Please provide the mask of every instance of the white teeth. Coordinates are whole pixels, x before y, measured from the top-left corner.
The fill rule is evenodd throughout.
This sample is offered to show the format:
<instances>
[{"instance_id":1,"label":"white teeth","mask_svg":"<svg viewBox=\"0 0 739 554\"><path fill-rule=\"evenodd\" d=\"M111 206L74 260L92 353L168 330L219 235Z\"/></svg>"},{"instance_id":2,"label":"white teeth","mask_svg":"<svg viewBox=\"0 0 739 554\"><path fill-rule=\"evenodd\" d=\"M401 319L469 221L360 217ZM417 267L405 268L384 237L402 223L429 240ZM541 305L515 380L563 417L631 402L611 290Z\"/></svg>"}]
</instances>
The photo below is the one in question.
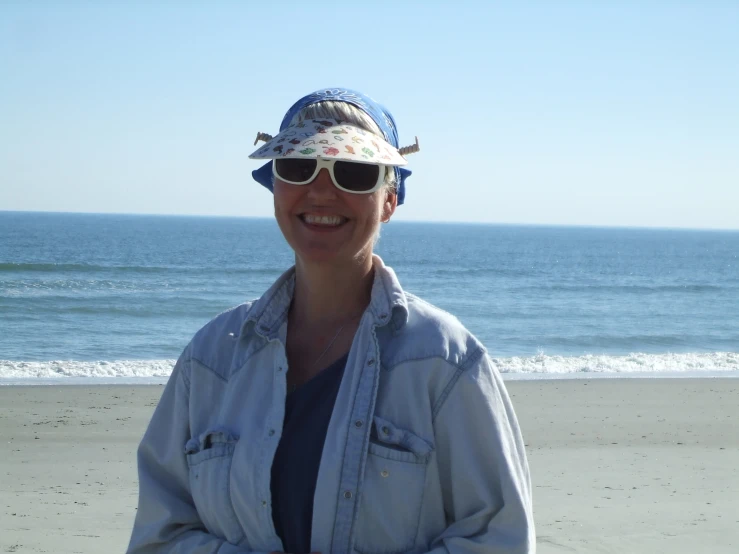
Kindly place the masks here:
<instances>
[{"instance_id":1,"label":"white teeth","mask_svg":"<svg viewBox=\"0 0 739 554\"><path fill-rule=\"evenodd\" d=\"M304 219L307 223L317 225L339 226L343 222L343 218L340 216L318 216L305 214Z\"/></svg>"}]
</instances>

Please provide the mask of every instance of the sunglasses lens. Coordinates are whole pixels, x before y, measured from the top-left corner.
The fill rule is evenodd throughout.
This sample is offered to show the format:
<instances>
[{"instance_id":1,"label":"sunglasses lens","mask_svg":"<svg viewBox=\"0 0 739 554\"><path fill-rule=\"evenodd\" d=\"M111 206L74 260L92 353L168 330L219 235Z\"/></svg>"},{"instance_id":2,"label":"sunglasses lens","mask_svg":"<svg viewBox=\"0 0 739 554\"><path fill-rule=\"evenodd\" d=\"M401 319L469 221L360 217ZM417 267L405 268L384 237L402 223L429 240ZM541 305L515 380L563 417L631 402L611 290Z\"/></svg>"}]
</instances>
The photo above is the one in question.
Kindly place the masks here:
<instances>
[{"instance_id":1,"label":"sunglasses lens","mask_svg":"<svg viewBox=\"0 0 739 554\"><path fill-rule=\"evenodd\" d=\"M348 190L358 192L365 192L370 190L375 187L379 178L380 166L353 162L341 161L336 161L334 167L334 175L340 186Z\"/></svg>"},{"instance_id":2,"label":"sunglasses lens","mask_svg":"<svg viewBox=\"0 0 739 554\"><path fill-rule=\"evenodd\" d=\"M293 158L289 159L275 159L275 171L278 177L285 181L299 183L308 182L314 174L317 163L317 159L304 159Z\"/></svg>"}]
</instances>

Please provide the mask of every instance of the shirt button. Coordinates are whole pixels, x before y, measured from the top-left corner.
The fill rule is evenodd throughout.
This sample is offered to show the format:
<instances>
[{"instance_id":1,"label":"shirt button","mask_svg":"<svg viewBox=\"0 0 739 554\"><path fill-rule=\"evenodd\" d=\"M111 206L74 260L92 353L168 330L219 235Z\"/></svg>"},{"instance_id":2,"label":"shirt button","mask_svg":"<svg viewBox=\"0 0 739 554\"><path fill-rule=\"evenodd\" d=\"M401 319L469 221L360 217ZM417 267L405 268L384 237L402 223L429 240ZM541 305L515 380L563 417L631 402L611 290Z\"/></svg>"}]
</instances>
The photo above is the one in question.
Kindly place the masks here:
<instances>
[{"instance_id":1,"label":"shirt button","mask_svg":"<svg viewBox=\"0 0 739 554\"><path fill-rule=\"evenodd\" d=\"M278 367L278 372L282 372L283 370L283 368L282 367Z\"/></svg>"},{"instance_id":2,"label":"shirt button","mask_svg":"<svg viewBox=\"0 0 739 554\"><path fill-rule=\"evenodd\" d=\"M274 429L270 429L268 434L270 435L268 436L273 436L275 434L275 430Z\"/></svg>"},{"instance_id":3,"label":"shirt button","mask_svg":"<svg viewBox=\"0 0 739 554\"><path fill-rule=\"evenodd\" d=\"M391 434L390 433L390 429L386 426L385 425L382 429L382 432L387 435Z\"/></svg>"},{"instance_id":4,"label":"shirt button","mask_svg":"<svg viewBox=\"0 0 739 554\"><path fill-rule=\"evenodd\" d=\"M262 501L262 506L265 507L267 506L267 501L265 500Z\"/></svg>"},{"instance_id":5,"label":"shirt button","mask_svg":"<svg viewBox=\"0 0 739 554\"><path fill-rule=\"evenodd\" d=\"M368 359L368 365L371 366L375 363L375 360L374 359L370 359L369 361Z\"/></svg>"},{"instance_id":6,"label":"shirt button","mask_svg":"<svg viewBox=\"0 0 739 554\"><path fill-rule=\"evenodd\" d=\"M352 492L347 490L347 491L344 492L344 498L349 499L353 498L352 497Z\"/></svg>"},{"instance_id":7,"label":"shirt button","mask_svg":"<svg viewBox=\"0 0 739 554\"><path fill-rule=\"evenodd\" d=\"M361 420L357 420L356 422L355 420L355 425L357 428L361 428L363 425L363 421Z\"/></svg>"}]
</instances>

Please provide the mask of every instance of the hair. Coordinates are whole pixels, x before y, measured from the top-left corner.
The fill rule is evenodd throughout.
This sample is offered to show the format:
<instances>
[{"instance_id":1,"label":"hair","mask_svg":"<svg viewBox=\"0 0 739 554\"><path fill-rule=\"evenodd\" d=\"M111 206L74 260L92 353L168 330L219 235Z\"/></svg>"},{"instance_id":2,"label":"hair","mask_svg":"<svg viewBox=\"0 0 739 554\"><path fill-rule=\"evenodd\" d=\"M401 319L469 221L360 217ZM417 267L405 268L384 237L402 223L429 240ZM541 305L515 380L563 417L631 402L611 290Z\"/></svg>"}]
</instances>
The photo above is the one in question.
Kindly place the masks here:
<instances>
[{"instance_id":1,"label":"hair","mask_svg":"<svg viewBox=\"0 0 739 554\"><path fill-rule=\"evenodd\" d=\"M380 128L368 114L354 105L347 102L326 100L307 105L298 112L289 123L290 125L301 122L307 119L315 119L328 118L342 121L361 128L380 137L384 136ZM394 167L386 166L385 173L385 189L396 195L398 184L396 180Z\"/></svg>"}]
</instances>

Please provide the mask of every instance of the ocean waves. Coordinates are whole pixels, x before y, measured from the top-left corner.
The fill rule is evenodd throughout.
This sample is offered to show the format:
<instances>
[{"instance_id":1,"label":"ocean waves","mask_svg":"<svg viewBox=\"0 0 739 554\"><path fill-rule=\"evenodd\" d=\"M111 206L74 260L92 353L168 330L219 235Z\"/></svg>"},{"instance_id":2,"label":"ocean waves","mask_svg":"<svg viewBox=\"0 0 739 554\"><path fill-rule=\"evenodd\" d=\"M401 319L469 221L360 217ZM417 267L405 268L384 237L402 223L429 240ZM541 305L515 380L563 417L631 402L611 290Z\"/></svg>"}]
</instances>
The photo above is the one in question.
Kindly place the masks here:
<instances>
[{"instance_id":1,"label":"ocean waves","mask_svg":"<svg viewBox=\"0 0 739 554\"><path fill-rule=\"evenodd\" d=\"M62 381L69 378L78 379L85 379L92 383L99 379L118 379L122 380L139 379L166 378L170 375L176 360L162 360L130 360L108 361L20 361L0 360L0 384L13 384L12 381L43 381L47 380Z\"/></svg>"},{"instance_id":2,"label":"ocean waves","mask_svg":"<svg viewBox=\"0 0 739 554\"><path fill-rule=\"evenodd\" d=\"M602 376L623 377L638 375L646 375L654 377L688 374L692 376L739 374L739 352L709 352L705 353L659 354L635 353L622 356L600 355L566 356L547 355L542 353L529 357L492 358L492 362L499 372L510 377L532 378L575 377L585 378ZM175 360L171 359L155 360L79 361L20 361L0 360L0 385L26 384L64 384L71 383L99 384L163 383L171 373Z\"/></svg>"},{"instance_id":3,"label":"ocean waves","mask_svg":"<svg viewBox=\"0 0 739 554\"><path fill-rule=\"evenodd\" d=\"M706 353L666 353L662 354L634 353L619 356L609 355L592 355L570 356L549 355L542 353L535 356L527 357L492 358L493 364L502 374L516 374L534 376L565 375L586 377L592 374L611 374L625 376L632 374L652 374L656 376L668 374L690 373L698 375L719 372L739 372L739 352L708 352Z\"/></svg>"},{"instance_id":4,"label":"ocean waves","mask_svg":"<svg viewBox=\"0 0 739 554\"><path fill-rule=\"evenodd\" d=\"M625 375L629 372L702 371L735 367L734 359L724 352L739 352L739 233L683 232L417 224L398 222L385 229L377 251L396 272L405 289L454 315L485 345L507 375ZM160 371L207 321L235 305L260 297L295 259L274 220L0 213L0 304L0 360L16 360L4 363L2 377L25 375L29 379L95 379L165 379ZM89 360L134 360L154 361L93 362ZM87 362L45 362L70 359Z\"/></svg>"},{"instance_id":5,"label":"ocean waves","mask_svg":"<svg viewBox=\"0 0 739 554\"><path fill-rule=\"evenodd\" d=\"M0 277L4 274L31 273L36 274L60 274L79 273L83 274L92 273L97 274L158 273L170 274L175 273L192 273L196 271L199 274L243 275L263 275L272 276L279 275L286 269L279 267L263 267L229 266L203 267L199 265L178 264L164 265L124 265L80 263L0 263Z\"/></svg>"}]
</instances>

